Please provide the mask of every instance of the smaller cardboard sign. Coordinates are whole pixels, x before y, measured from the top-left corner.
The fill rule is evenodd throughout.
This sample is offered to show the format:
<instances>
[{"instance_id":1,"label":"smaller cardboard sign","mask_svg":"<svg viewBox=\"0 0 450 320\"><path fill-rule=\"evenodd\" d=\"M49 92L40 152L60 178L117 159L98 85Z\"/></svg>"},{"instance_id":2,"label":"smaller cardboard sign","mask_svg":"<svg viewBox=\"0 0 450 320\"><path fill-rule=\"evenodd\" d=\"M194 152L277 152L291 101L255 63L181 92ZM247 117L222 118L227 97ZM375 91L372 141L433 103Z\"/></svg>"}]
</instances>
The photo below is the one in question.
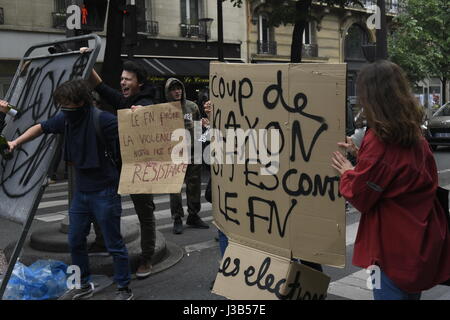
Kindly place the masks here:
<instances>
[{"instance_id":1,"label":"smaller cardboard sign","mask_svg":"<svg viewBox=\"0 0 450 320\"><path fill-rule=\"evenodd\" d=\"M325 299L330 279L327 275L285 258L252 248L230 241L222 261L213 289L213 293L224 296L230 299L243 300L321 300Z\"/></svg>"},{"instance_id":2,"label":"smaller cardboard sign","mask_svg":"<svg viewBox=\"0 0 450 320\"><path fill-rule=\"evenodd\" d=\"M121 155L123 161L118 194L127 194L180 193L187 168L187 157L183 152L187 151L183 114L180 102L162 104L142 107L132 111L128 109L118 111L119 133ZM181 151L173 155L173 150ZM172 142L173 137L180 137Z\"/></svg>"}]
</instances>

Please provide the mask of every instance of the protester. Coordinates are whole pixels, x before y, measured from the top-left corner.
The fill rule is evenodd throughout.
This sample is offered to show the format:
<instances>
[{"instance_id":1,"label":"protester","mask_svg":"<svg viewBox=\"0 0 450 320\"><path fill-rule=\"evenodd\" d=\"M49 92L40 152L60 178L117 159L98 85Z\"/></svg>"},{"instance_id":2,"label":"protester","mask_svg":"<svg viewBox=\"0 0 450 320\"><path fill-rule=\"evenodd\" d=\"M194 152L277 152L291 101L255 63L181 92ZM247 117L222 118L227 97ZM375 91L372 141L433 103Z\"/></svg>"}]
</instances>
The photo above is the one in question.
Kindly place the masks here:
<instances>
[{"instance_id":1,"label":"protester","mask_svg":"<svg viewBox=\"0 0 450 320\"><path fill-rule=\"evenodd\" d=\"M197 105L199 109L201 117L203 118L207 118L208 117L208 113L205 109L205 103L209 101L209 91L208 87L206 87L199 90L197 101Z\"/></svg>"},{"instance_id":2,"label":"protester","mask_svg":"<svg viewBox=\"0 0 450 320\"><path fill-rule=\"evenodd\" d=\"M75 169L76 187L69 212L70 223L68 240L73 264L80 267L81 275L81 288L69 290L60 299L69 300L87 299L93 295L94 286L90 279L89 262L87 251L87 237L90 231L91 220L94 216L104 236L107 249L113 257L114 271L114 279L118 287L116 300L130 300L134 297L128 286L131 279L130 275L128 253L120 232L121 199L117 192L119 180L119 173L105 153L106 148L118 153L118 125L116 116L106 112L102 112L99 116L100 127L106 139L108 146L103 145L96 136L96 132L93 120L95 110L92 105L92 101L87 84L82 80L72 80L64 83L57 88L53 95L55 103L61 106L60 112L54 117L33 126L15 140L8 143L11 153L23 144L43 134L56 133L65 135L64 160L72 162ZM2 106L1 111L5 111Z\"/></svg>"},{"instance_id":3,"label":"protester","mask_svg":"<svg viewBox=\"0 0 450 320\"><path fill-rule=\"evenodd\" d=\"M219 228L218 230L218 235L217 239L219 243L220 253L221 251L221 255L223 258L226 249L228 245L228 238ZM212 196L211 177L210 175L205 192L205 199L210 203L212 203ZM212 105L210 100L208 100L203 102L203 106L204 114L208 117L209 117L212 110Z\"/></svg>"},{"instance_id":4,"label":"protester","mask_svg":"<svg viewBox=\"0 0 450 320\"><path fill-rule=\"evenodd\" d=\"M91 85L100 96L108 103L116 109L125 109L134 106L145 106L154 104L153 97L153 88L146 81L147 76L145 71L138 63L131 61L125 61L123 65L123 70L120 83L121 89L121 93L105 84L97 73L93 70L89 81ZM130 194L140 223L141 245L141 253L139 265L136 272L136 276L140 279L148 277L151 273L152 267L152 257L155 251L156 233L155 217L154 214L155 206L152 194ZM96 239L96 246L101 248L101 238ZM87 50L82 47L81 52Z\"/></svg>"},{"instance_id":5,"label":"protester","mask_svg":"<svg viewBox=\"0 0 450 320\"><path fill-rule=\"evenodd\" d=\"M188 211L188 216L186 222L190 227L205 229L210 227L202 221L198 214L201 208L201 204L200 200L201 194L201 164L194 164L194 121L201 121L201 118L198 106L193 102L186 99L184 85L177 79L171 78L166 81L165 89L166 101L180 101L184 115L185 129L189 131L191 136L191 157L188 166L185 178L186 186L186 192ZM173 234L180 234L183 232L182 217L184 217L184 212L182 204L182 197L180 193L170 195L170 204L172 217L174 221Z\"/></svg>"},{"instance_id":6,"label":"protester","mask_svg":"<svg viewBox=\"0 0 450 320\"><path fill-rule=\"evenodd\" d=\"M375 300L387 299L392 300L420 300L421 292L450 279L450 238L446 217L437 197L438 177L436 164L427 142L422 136L420 125L422 121L423 112L414 97L404 72L394 63L382 60L368 65L361 70L357 83L359 104L363 108L367 121L368 128L357 156L356 168L338 151L333 154L332 165L341 176L340 185L340 194L362 213L354 249L353 264L366 269L374 264L380 268L381 286L374 286L373 292ZM338 143L342 147L350 147L349 143Z\"/></svg>"}]
</instances>

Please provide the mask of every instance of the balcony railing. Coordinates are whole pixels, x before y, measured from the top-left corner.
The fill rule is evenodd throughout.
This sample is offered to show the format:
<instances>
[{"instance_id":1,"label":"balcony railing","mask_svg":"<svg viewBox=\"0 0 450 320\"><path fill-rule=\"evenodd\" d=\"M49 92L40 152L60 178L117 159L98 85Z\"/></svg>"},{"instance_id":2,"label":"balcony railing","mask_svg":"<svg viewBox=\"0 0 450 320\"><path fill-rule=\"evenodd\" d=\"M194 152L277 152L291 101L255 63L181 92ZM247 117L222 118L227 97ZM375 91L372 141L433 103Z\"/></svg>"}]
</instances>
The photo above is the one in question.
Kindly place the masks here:
<instances>
[{"instance_id":1,"label":"balcony railing","mask_svg":"<svg viewBox=\"0 0 450 320\"><path fill-rule=\"evenodd\" d=\"M52 23L53 28L60 29L65 29L66 27L66 13L57 12L53 12L52 15L52 19L53 25Z\"/></svg>"},{"instance_id":2,"label":"balcony railing","mask_svg":"<svg viewBox=\"0 0 450 320\"><path fill-rule=\"evenodd\" d=\"M200 27L199 25L181 24L180 25L180 31L181 37L190 38L192 37L197 38L200 36Z\"/></svg>"},{"instance_id":3,"label":"balcony railing","mask_svg":"<svg viewBox=\"0 0 450 320\"><path fill-rule=\"evenodd\" d=\"M398 14L400 10L399 10L401 6L399 6L399 0L386 0L385 3L386 9L386 13L397 14ZM366 9L373 9L375 8L377 4L377 0L361 0L359 1L363 4L363 8L358 4L350 4L347 6L351 8ZM317 2L321 2L319 1L314 1Z\"/></svg>"},{"instance_id":4,"label":"balcony railing","mask_svg":"<svg viewBox=\"0 0 450 320\"><path fill-rule=\"evenodd\" d=\"M146 21L146 28L145 33L146 33L152 36L155 36L159 34L159 25L158 21L154 21L148 20L150 21Z\"/></svg>"},{"instance_id":5,"label":"balcony railing","mask_svg":"<svg viewBox=\"0 0 450 320\"><path fill-rule=\"evenodd\" d=\"M263 41L257 41L257 53L260 54L276 55L277 53L277 42L273 41L261 42Z\"/></svg>"},{"instance_id":6,"label":"balcony railing","mask_svg":"<svg viewBox=\"0 0 450 320\"><path fill-rule=\"evenodd\" d=\"M385 3L386 12L389 13L397 14L399 11L399 6L398 1L392 0L386 0ZM360 0L363 4L365 9L372 9L376 7L377 3L377 1L375 0ZM359 7L360 9L360 6L354 4L350 6L353 7Z\"/></svg>"},{"instance_id":7,"label":"balcony railing","mask_svg":"<svg viewBox=\"0 0 450 320\"><path fill-rule=\"evenodd\" d=\"M318 57L318 45L316 44L304 44L302 48L302 56L305 57Z\"/></svg>"}]
</instances>

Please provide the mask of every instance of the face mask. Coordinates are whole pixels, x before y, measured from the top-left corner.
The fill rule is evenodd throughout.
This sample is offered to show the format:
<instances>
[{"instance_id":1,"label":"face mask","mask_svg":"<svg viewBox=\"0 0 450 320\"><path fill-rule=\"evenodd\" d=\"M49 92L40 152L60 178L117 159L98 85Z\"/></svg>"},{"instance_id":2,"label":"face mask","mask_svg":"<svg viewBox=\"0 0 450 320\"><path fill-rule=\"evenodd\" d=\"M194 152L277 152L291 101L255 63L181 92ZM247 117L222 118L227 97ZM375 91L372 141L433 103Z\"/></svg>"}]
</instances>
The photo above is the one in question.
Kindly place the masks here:
<instances>
[{"instance_id":1,"label":"face mask","mask_svg":"<svg viewBox=\"0 0 450 320\"><path fill-rule=\"evenodd\" d=\"M84 107L76 108L66 108L62 107L60 110L63 112L66 118L71 124L75 124L76 123L84 117L85 113L85 109Z\"/></svg>"}]
</instances>

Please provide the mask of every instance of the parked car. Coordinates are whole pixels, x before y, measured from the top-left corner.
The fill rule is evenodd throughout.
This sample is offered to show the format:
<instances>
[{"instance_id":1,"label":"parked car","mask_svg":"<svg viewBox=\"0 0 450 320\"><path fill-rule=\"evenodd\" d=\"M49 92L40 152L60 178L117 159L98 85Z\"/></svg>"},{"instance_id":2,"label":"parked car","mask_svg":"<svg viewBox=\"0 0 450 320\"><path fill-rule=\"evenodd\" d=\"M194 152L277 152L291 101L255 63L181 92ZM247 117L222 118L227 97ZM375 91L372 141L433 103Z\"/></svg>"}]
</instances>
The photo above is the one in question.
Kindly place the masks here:
<instances>
[{"instance_id":1,"label":"parked car","mask_svg":"<svg viewBox=\"0 0 450 320\"><path fill-rule=\"evenodd\" d=\"M427 120L422 127L424 132L424 134L430 145L433 150L436 150L438 146L442 145L445 146L450 146L450 102L447 102L434 113L433 114L430 119Z\"/></svg>"}]
</instances>

